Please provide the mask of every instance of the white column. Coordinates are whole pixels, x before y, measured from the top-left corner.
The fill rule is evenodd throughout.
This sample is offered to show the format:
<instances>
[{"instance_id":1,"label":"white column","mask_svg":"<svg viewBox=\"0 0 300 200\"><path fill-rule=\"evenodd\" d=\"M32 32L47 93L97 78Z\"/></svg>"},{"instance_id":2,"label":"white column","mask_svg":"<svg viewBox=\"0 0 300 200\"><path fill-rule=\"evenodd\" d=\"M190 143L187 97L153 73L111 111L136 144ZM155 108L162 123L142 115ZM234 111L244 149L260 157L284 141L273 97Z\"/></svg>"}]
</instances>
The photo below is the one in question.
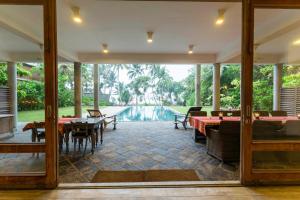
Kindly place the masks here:
<instances>
[{"instance_id":1,"label":"white column","mask_svg":"<svg viewBox=\"0 0 300 200\"><path fill-rule=\"evenodd\" d=\"M282 74L283 64L276 64L275 66L274 64L273 79L273 110L280 110L280 100L282 84Z\"/></svg>"},{"instance_id":2,"label":"white column","mask_svg":"<svg viewBox=\"0 0 300 200\"><path fill-rule=\"evenodd\" d=\"M81 63L77 62L75 62L74 65L74 90L75 108L75 116L78 117L82 117L82 112L81 108L82 102L82 91L81 74Z\"/></svg>"},{"instance_id":3,"label":"white column","mask_svg":"<svg viewBox=\"0 0 300 200\"><path fill-rule=\"evenodd\" d=\"M196 68L195 79L195 104L196 106L200 106L201 104L201 66L202 65L198 64L194 67Z\"/></svg>"},{"instance_id":4,"label":"white column","mask_svg":"<svg viewBox=\"0 0 300 200\"><path fill-rule=\"evenodd\" d=\"M98 110L99 108L99 68L98 64L94 64L94 109Z\"/></svg>"},{"instance_id":5,"label":"white column","mask_svg":"<svg viewBox=\"0 0 300 200\"><path fill-rule=\"evenodd\" d=\"M220 71L221 67L220 63L215 63L213 69L213 110L218 111L216 110L220 110Z\"/></svg>"},{"instance_id":6,"label":"white column","mask_svg":"<svg viewBox=\"0 0 300 200\"><path fill-rule=\"evenodd\" d=\"M13 114L14 115L13 120L13 128L15 132L17 128L17 117L18 113L17 96L17 68L16 63L12 62L7 62L8 83L8 85L9 89L10 87L10 96L11 110L11 114Z\"/></svg>"}]
</instances>

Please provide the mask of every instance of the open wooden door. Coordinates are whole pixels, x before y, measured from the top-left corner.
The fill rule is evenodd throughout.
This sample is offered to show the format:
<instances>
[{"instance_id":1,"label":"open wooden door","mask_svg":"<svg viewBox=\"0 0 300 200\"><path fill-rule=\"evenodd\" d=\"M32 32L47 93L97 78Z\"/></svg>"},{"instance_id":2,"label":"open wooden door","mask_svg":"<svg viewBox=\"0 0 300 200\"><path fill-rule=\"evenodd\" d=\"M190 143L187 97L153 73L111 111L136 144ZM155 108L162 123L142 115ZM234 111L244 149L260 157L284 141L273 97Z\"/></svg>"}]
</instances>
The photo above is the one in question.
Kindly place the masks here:
<instances>
[{"instance_id":1,"label":"open wooden door","mask_svg":"<svg viewBox=\"0 0 300 200\"><path fill-rule=\"evenodd\" d=\"M292 75L299 69L300 20L300 2L295 0L243 0L243 27L242 70L241 92L242 104L242 123L241 180L243 184L267 184L300 183L300 131L299 120L296 115L284 109L286 104L293 103L284 99L283 89L285 86L285 77ZM268 111L281 110L287 111L288 116L284 116L285 112L277 112L278 116L274 113L272 117L268 116L264 117L261 111L259 116L258 110L264 110ZM267 91L272 91L273 101L264 101L268 95ZM271 76L258 76L259 73L264 74L271 74ZM256 117L252 117L255 112Z\"/></svg>"},{"instance_id":2,"label":"open wooden door","mask_svg":"<svg viewBox=\"0 0 300 200\"><path fill-rule=\"evenodd\" d=\"M0 0L0 31L1 43L0 50L3 56L1 60L3 65L7 65L8 77L8 88L10 96L8 104L7 116L13 117L11 122L14 127L14 136L6 139L0 140L0 188L54 188L58 185L57 156L58 151L57 121L57 53L56 28L56 0ZM17 110L25 110L29 107L37 107L45 111L41 113L33 113L17 117ZM32 121L39 121L44 123L43 127L39 128L40 133L45 132L38 137L32 133ZM22 97L32 92L32 100L22 100ZM25 93L17 94L17 88L22 87ZM42 99L34 98L34 92L39 93ZM24 18L23 12L29 13L30 18ZM17 121L18 118L23 118L23 122ZM40 115L38 120L31 117L36 117ZM29 72L34 74L28 75ZM32 69L36 69L33 73Z\"/></svg>"}]
</instances>

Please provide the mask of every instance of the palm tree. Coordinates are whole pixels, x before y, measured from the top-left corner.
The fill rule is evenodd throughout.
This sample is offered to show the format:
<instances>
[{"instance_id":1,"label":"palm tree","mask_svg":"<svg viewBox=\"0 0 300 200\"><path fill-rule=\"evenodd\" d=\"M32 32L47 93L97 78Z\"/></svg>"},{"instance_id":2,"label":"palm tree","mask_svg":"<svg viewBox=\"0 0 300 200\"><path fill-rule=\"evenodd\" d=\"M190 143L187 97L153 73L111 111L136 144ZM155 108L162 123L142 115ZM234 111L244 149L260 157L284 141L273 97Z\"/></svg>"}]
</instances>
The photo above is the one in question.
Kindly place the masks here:
<instances>
[{"instance_id":1,"label":"palm tree","mask_svg":"<svg viewBox=\"0 0 300 200\"><path fill-rule=\"evenodd\" d=\"M127 74L130 79L132 79L144 74L144 69L142 65L136 64L134 64L130 66L128 71Z\"/></svg>"}]
</instances>

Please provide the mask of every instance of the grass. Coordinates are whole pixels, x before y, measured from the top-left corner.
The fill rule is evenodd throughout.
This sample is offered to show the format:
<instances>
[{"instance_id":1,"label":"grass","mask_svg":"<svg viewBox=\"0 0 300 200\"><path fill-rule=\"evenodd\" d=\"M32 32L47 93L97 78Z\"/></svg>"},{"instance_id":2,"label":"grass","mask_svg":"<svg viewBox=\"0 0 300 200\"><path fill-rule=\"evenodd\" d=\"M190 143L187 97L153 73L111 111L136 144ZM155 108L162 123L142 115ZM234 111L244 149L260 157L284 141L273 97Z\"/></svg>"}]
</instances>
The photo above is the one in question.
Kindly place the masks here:
<instances>
[{"instance_id":1,"label":"grass","mask_svg":"<svg viewBox=\"0 0 300 200\"><path fill-rule=\"evenodd\" d=\"M19 111L18 114L18 121L21 122L41 121L43 121L44 120L45 112L44 110L35 110L33 111ZM64 108L59 108L59 116L66 115L74 115L74 107L62 107ZM183 114L187 114L186 113L189 108L189 106L168 106L171 108ZM209 115L211 110L212 112L212 106L205 106L201 109L204 111L207 111ZM82 106L82 108L83 116L87 115L85 113L86 109L90 108L94 108L91 106ZM103 108L105 107L100 107Z\"/></svg>"},{"instance_id":2,"label":"grass","mask_svg":"<svg viewBox=\"0 0 300 200\"><path fill-rule=\"evenodd\" d=\"M21 122L39 121L43 121L45 117L45 111L43 110L36 110L32 111L19 111L18 114L18 121ZM64 108L59 108L59 116L66 115L74 115L74 107L62 107ZM84 115L86 111L86 109L90 108L93 109L93 107L91 106L82 106L82 112L84 117ZM105 107L100 107L103 108Z\"/></svg>"},{"instance_id":3,"label":"grass","mask_svg":"<svg viewBox=\"0 0 300 200\"><path fill-rule=\"evenodd\" d=\"M190 107L191 106L168 106L171 108L183 114L186 114L188 110ZM204 107L200 110L205 111L209 112L208 113L208 116L213 109L212 108L212 106L202 106Z\"/></svg>"}]
</instances>

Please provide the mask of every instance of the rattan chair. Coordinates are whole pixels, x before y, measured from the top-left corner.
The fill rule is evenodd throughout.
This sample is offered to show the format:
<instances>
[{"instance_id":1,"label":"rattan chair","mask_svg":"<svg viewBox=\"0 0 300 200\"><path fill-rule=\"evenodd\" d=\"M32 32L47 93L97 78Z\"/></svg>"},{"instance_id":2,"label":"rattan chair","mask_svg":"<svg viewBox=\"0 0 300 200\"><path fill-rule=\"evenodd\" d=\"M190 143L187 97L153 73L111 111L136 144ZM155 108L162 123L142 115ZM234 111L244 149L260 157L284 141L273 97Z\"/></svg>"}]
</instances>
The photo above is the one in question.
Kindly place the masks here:
<instances>
[{"instance_id":1,"label":"rattan chair","mask_svg":"<svg viewBox=\"0 0 300 200\"><path fill-rule=\"evenodd\" d=\"M207 131L207 153L212 156L224 162L232 162L239 161L240 155L240 122L238 121L221 121L219 128L220 129L208 128Z\"/></svg>"},{"instance_id":2,"label":"rattan chair","mask_svg":"<svg viewBox=\"0 0 300 200\"><path fill-rule=\"evenodd\" d=\"M271 116L287 116L287 112L285 111L272 111L270 112Z\"/></svg>"},{"instance_id":3,"label":"rattan chair","mask_svg":"<svg viewBox=\"0 0 300 200\"><path fill-rule=\"evenodd\" d=\"M191 111L190 114L190 116L207 116L207 112L205 111Z\"/></svg>"},{"instance_id":4,"label":"rattan chair","mask_svg":"<svg viewBox=\"0 0 300 200\"><path fill-rule=\"evenodd\" d=\"M282 121L276 121L258 120L254 120L253 124L252 135L253 140L271 140L280 139L285 136L284 135L283 126Z\"/></svg>"},{"instance_id":5,"label":"rattan chair","mask_svg":"<svg viewBox=\"0 0 300 200\"><path fill-rule=\"evenodd\" d=\"M259 115L259 116L264 117L269 117L269 112L267 111L254 111L253 114L256 113L260 114Z\"/></svg>"}]
</instances>

